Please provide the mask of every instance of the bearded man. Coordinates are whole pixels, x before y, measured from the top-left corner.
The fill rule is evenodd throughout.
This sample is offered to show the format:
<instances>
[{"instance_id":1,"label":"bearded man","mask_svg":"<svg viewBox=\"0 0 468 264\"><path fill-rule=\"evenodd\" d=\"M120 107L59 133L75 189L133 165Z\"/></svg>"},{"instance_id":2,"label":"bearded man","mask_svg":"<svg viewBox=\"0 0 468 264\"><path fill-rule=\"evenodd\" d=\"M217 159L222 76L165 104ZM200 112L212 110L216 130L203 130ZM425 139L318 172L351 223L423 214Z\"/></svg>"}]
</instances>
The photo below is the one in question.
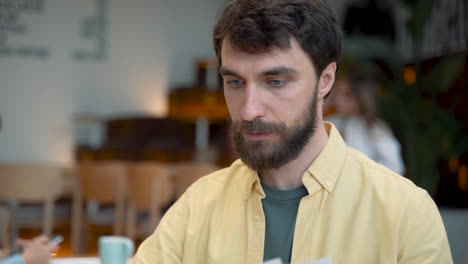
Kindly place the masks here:
<instances>
[{"instance_id":1,"label":"bearded man","mask_svg":"<svg viewBox=\"0 0 468 264\"><path fill-rule=\"evenodd\" d=\"M232 121L231 139L240 159L229 167L205 176L192 185L168 211L153 234L143 242L133 260L136 264L177 263L257 263L278 257L288 263L303 263L329 256L332 263L401 263L452 263L445 230L437 208L427 193L408 180L371 160L364 155L346 145L334 126L323 121L322 106L333 85L341 48L341 32L330 9L320 0L239 0L228 3L215 27L213 39L223 81L225 98Z\"/></svg>"}]
</instances>

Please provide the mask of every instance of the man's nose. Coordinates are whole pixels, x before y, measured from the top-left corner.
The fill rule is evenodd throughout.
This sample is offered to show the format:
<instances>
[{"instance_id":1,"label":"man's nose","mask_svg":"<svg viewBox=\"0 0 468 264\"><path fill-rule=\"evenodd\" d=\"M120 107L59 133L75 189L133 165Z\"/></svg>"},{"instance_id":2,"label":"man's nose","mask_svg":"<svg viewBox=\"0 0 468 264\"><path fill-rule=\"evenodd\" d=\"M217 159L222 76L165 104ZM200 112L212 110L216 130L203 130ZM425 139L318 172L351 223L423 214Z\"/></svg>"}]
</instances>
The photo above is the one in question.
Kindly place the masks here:
<instances>
[{"instance_id":1,"label":"man's nose","mask_svg":"<svg viewBox=\"0 0 468 264\"><path fill-rule=\"evenodd\" d=\"M257 118L265 116L265 107L260 89L254 85L250 85L245 88L244 101L241 112L242 118L245 121L252 121Z\"/></svg>"}]
</instances>

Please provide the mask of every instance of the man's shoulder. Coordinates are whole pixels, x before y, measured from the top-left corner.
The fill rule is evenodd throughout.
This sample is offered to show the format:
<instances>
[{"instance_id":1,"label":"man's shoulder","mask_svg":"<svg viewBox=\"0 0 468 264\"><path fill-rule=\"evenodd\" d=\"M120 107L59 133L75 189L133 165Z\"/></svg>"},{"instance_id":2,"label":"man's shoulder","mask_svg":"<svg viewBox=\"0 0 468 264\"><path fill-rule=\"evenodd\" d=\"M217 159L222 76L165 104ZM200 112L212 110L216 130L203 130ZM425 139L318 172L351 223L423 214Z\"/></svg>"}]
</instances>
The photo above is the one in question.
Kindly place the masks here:
<instances>
[{"instance_id":1,"label":"man's shoulder","mask_svg":"<svg viewBox=\"0 0 468 264\"><path fill-rule=\"evenodd\" d=\"M246 174L248 171L248 167L243 164L240 160L236 160L228 167L222 168L204 176L197 180L194 184L195 185L200 185L201 186L213 184L225 184L229 181L230 181L232 177L235 177L235 175L239 175Z\"/></svg>"},{"instance_id":2,"label":"man's shoulder","mask_svg":"<svg viewBox=\"0 0 468 264\"><path fill-rule=\"evenodd\" d=\"M397 173L382 165L377 163L362 153L348 146L347 153L347 159L344 170L353 170L357 173L353 174L361 179L363 184L365 184L365 188L370 188L375 192L382 193L382 195L390 195L417 196L426 196L428 192L414 184L411 180Z\"/></svg>"},{"instance_id":3,"label":"man's shoulder","mask_svg":"<svg viewBox=\"0 0 468 264\"><path fill-rule=\"evenodd\" d=\"M192 184L187 191L194 195L201 194L207 198L207 196L213 196L224 195L228 191L235 189L240 192L242 187L248 180L250 175L246 175L252 172L239 160L237 160L228 167L218 170L207 175L202 177Z\"/></svg>"}]
</instances>

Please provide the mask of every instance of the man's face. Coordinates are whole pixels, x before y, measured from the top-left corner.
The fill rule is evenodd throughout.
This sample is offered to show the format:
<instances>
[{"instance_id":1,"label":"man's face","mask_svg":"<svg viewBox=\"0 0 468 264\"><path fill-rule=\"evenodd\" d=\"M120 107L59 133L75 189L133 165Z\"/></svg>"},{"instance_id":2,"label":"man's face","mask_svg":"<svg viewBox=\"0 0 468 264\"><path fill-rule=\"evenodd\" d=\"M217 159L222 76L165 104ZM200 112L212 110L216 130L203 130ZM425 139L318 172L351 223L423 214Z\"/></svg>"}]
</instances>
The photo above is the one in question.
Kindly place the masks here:
<instances>
[{"instance_id":1,"label":"man's face","mask_svg":"<svg viewBox=\"0 0 468 264\"><path fill-rule=\"evenodd\" d=\"M223 77L225 98L233 122L231 134L234 146L241 158L248 166L257 171L270 168L278 168L297 158L309 139L314 133L316 125L317 111L317 80L314 67L309 57L294 39L291 39L291 49L286 50L274 49L270 52L261 54L253 54L242 52L230 46L228 39L223 42L221 55L222 65L220 72Z\"/></svg>"}]
</instances>

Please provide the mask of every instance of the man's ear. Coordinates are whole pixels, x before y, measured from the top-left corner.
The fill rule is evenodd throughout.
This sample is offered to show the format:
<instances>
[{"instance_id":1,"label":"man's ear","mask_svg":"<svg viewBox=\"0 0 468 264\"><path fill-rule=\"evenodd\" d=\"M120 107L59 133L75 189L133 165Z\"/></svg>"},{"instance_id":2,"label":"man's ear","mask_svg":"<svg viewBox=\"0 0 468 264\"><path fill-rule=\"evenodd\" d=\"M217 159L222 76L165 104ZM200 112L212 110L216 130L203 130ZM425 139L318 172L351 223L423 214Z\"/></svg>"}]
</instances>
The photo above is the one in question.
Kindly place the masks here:
<instances>
[{"instance_id":1,"label":"man's ear","mask_svg":"<svg viewBox=\"0 0 468 264\"><path fill-rule=\"evenodd\" d=\"M336 71L337 70L337 66L336 62L331 62L322 72L319 80L317 89L318 89L317 93L317 97L320 99L324 98L329 92L334 84Z\"/></svg>"}]
</instances>

